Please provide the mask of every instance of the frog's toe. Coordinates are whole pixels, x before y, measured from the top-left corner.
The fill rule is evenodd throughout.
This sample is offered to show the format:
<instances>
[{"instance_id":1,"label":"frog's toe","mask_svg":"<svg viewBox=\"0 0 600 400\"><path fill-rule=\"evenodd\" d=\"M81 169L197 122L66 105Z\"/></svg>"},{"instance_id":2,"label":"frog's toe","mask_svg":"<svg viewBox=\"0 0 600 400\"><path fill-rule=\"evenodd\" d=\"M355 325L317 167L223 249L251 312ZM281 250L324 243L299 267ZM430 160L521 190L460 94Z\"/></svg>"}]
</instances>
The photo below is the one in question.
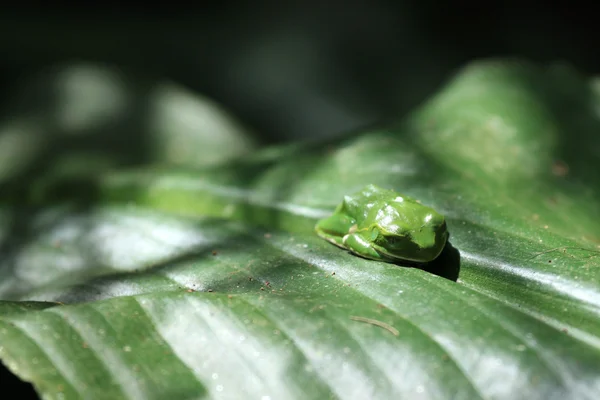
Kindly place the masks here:
<instances>
[{"instance_id":1,"label":"frog's toe","mask_svg":"<svg viewBox=\"0 0 600 400\"><path fill-rule=\"evenodd\" d=\"M335 245L341 248L345 248L345 246L343 242L341 237L337 236L328 236L330 237L325 237L326 240Z\"/></svg>"}]
</instances>

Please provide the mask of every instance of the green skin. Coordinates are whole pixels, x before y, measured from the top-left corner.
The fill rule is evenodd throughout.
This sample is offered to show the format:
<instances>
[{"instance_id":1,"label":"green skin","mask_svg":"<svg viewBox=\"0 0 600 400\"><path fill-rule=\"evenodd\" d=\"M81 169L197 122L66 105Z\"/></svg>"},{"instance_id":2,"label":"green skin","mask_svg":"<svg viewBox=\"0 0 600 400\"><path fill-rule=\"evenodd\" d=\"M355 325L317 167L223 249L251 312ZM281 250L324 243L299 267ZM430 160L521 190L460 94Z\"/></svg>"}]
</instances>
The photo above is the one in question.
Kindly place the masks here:
<instances>
[{"instance_id":1,"label":"green skin","mask_svg":"<svg viewBox=\"0 0 600 400\"><path fill-rule=\"evenodd\" d=\"M317 234L328 241L359 256L369 259L388 262L407 261L417 263L427 263L438 257L445 245L448 238L448 233L444 217L431 208L420 204L412 198L369 184L361 191L345 198L332 215L319 221L315 228Z\"/></svg>"}]
</instances>

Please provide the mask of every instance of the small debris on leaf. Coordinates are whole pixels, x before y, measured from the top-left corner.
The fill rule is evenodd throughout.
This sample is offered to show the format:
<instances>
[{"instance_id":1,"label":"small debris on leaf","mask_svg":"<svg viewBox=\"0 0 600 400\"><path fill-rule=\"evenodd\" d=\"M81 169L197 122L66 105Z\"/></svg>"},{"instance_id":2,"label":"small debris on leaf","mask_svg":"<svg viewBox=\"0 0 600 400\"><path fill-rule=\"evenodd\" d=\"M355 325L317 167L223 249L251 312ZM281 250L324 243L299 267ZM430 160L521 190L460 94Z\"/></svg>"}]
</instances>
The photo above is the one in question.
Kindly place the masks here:
<instances>
[{"instance_id":1,"label":"small debris on leaf","mask_svg":"<svg viewBox=\"0 0 600 400\"><path fill-rule=\"evenodd\" d=\"M399 331L395 328L388 324L384 322L364 317L356 316L350 316L351 321L352 320L366 323L380 327L388 331L394 335L394 336L398 336L399 335Z\"/></svg>"},{"instance_id":2,"label":"small debris on leaf","mask_svg":"<svg viewBox=\"0 0 600 400\"><path fill-rule=\"evenodd\" d=\"M553 163L552 168L552 173L556 176L561 177L565 177L569 172L569 166L565 162L561 160L558 160Z\"/></svg>"}]
</instances>

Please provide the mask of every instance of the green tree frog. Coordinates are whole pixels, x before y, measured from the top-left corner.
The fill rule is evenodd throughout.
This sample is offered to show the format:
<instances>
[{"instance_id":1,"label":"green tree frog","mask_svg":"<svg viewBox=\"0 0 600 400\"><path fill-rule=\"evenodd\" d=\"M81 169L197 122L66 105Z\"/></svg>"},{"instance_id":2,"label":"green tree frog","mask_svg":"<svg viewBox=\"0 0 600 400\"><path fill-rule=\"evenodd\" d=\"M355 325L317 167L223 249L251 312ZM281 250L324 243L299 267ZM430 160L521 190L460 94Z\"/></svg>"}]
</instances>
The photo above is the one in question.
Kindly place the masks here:
<instances>
[{"instance_id":1,"label":"green tree frog","mask_svg":"<svg viewBox=\"0 0 600 400\"><path fill-rule=\"evenodd\" d=\"M362 257L375 260L393 262L402 260L417 263L424 263L432 261L441 253L449 236L444 216L432 209L419 203L414 199L391 190L383 189L374 185L368 185L359 192L345 197L342 203L337 207L332 215L319 221L315 228L317 234L335 245Z\"/></svg>"}]
</instances>

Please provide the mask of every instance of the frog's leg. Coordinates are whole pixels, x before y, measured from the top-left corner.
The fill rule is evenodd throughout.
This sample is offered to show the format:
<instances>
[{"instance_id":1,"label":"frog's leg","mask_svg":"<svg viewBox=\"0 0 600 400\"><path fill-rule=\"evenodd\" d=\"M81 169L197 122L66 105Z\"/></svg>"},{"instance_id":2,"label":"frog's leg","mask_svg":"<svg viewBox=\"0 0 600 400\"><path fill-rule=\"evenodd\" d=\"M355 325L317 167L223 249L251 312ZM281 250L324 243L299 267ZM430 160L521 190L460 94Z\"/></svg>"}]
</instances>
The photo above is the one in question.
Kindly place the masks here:
<instances>
[{"instance_id":1,"label":"frog's leg","mask_svg":"<svg viewBox=\"0 0 600 400\"><path fill-rule=\"evenodd\" d=\"M353 253L362 257L369 259L377 260L381 260L382 256L374 249L370 241L365 239L361 233L365 232L355 232L357 233L352 233L345 236L343 238L344 247L351 251Z\"/></svg>"},{"instance_id":2,"label":"frog's leg","mask_svg":"<svg viewBox=\"0 0 600 400\"><path fill-rule=\"evenodd\" d=\"M345 248L342 238L347 234L348 234L351 228L355 224L355 220L347 216L343 216L338 214L335 214L318 222L315 228L318 235L323 238L340 247Z\"/></svg>"}]
</instances>

